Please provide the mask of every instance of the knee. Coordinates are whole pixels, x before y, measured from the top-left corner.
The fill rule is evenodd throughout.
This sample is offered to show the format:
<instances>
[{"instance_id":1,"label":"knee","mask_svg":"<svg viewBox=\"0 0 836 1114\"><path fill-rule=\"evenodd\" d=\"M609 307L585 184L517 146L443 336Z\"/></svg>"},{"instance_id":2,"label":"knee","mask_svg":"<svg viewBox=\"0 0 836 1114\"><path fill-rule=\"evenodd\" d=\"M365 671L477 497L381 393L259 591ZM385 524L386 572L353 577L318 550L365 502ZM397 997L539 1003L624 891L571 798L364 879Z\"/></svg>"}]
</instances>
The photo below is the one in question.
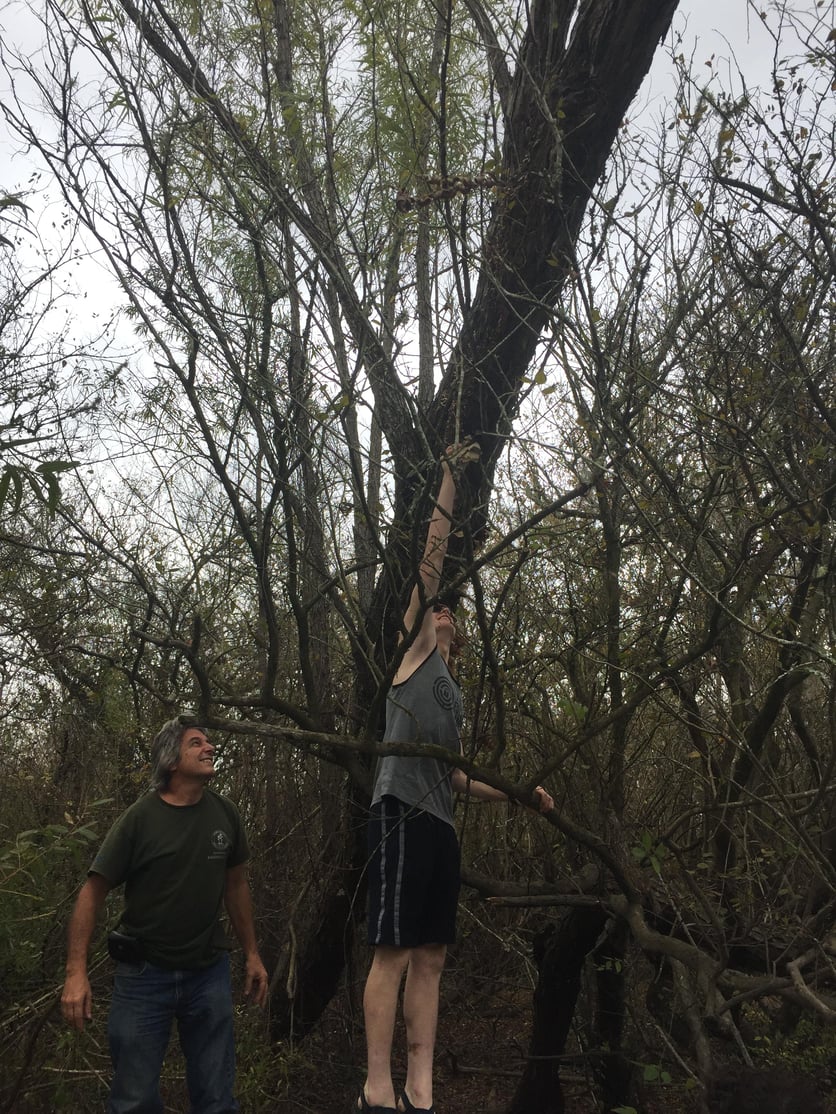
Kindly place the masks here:
<instances>
[{"instance_id":1,"label":"knee","mask_svg":"<svg viewBox=\"0 0 836 1114\"><path fill-rule=\"evenodd\" d=\"M410 974L418 978L431 979L440 979L444 967L446 956L446 945L428 945L413 949L410 956L409 963Z\"/></svg>"},{"instance_id":2,"label":"knee","mask_svg":"<svg viewBox=\"0 0 836 1114\"><path fill-rule=\"evenodd\" d=\"M370 973L380 977L401 978L409 965L411 956L411 949L407 948L384 946L376 946L374 953Z\"/></svg>"}]
</instances>

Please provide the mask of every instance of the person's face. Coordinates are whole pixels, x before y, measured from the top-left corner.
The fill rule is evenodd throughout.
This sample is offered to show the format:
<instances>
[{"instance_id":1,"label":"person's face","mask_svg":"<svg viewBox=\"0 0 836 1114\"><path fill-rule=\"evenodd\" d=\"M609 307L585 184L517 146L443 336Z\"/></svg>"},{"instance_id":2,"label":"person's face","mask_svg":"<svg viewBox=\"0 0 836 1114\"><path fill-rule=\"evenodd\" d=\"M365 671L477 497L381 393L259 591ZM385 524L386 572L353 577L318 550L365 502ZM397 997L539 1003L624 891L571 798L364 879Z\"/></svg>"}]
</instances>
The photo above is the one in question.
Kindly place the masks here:
<instances>
[{"instance_id":1,"label":"person's face","mask_svg":"<svg viewBox=\"0 0 836 1114\"><path fill-rule=\"evenodd\" d=\"M455 620L450 608L442 604L435 604L433 610L437 636L444 631L451 640L455 633L456 627Z\"/></svg>"},{"instance_id":2,"label":"person's face","mask_svg":"<svg viewBox=\"0 0 836 1114\"><path fill-rule=\"evenodd\" d=\"M190 728L185 731L180 744L180 755L174 770L183 777L202 779L208 779L214 776L214 748L203 731L196 728Z\"/></svg>"}]
</instances>

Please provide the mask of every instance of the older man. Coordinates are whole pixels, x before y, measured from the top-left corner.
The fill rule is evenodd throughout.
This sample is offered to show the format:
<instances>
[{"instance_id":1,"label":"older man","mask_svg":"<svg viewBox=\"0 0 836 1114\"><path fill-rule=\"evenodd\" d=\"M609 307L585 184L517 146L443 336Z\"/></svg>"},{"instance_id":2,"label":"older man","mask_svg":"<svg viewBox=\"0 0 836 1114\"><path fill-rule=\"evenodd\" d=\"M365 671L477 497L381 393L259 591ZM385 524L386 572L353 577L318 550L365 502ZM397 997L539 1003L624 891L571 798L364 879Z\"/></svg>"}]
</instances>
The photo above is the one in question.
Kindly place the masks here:
<instances>
[{"instance_id":1,"label":"older man","mask_svg":"<svg viewBox=\"0 0 836 1114\"><path fill-rule=\"evenodd\" d=\"M162 1114L159 1078L173 1020L177 1019L179 1038L185 1058L192 1114L231 1114L239 1109L233 1094L234 1076L233 1017L228 943L220 921L223 904L244 952L246 967L245 995L261 1005L266 1001L268 978L257 948L246 868L249 850L238 810L232 802L207 787L215 773L214 749L204 731L175 719L165 724L152 743L152 788L116 820L95 858L77 900L69 923L66 977L61 1001L64 1018L78 1030L92 1017L92 996L86 960L96 921L109 890L125 883L125 903L118 930L109 937L109 947L117 962L108 1028L113 1074L107 1114Z\"/></svg>"}]
</instances>

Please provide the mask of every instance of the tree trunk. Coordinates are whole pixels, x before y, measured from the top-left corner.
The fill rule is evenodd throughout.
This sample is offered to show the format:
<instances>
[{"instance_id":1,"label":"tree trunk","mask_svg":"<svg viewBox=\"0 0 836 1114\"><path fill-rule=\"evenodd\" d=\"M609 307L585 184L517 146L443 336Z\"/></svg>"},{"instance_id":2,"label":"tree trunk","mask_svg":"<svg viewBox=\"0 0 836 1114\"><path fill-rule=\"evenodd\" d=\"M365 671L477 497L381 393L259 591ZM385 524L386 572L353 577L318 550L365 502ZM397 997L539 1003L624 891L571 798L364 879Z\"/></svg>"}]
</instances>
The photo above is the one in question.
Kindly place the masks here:
<instances>
[{"instance_id":1,"label":"tree trunk","mask_svg":"<svg viewBox=\"0 0 836 1114\"><path fill-rule=\"evenodd\" d=\"M581 975L586 957L593 948L607 920L606 914L597 909L579 908L569 911L558 924L549 926L535 938L534 956L538 969L538 980L534 995L534 1013L528 1063L511 1104L509 1114L563 1114L566 1108L559 1075L558 1057L563 1054L581 984Z\"/></svg>"},{"instance_id":2,"label":"tree trunk","mask_svg":"<svg viewBox=\"0 0 836 1114\"><path fill-rule=\"evenodd\" d=\"M600 1062L599 1078L602 1104L605 1110L631 1105L632 1072L629 1061L623 1052L622 1043L625 1015L625 984L624 959L629 943L629 930L624 922L616 922L595 955L597 992L596 1032L598 1046L607 1050Z\"/></svg>"},{"instance_id":3,"label":"tree trunk","mask_svg":"<svg viewBox=\"0 0 836 1114\"><path fill-rule=\"evenodd\" d=\"M274 974L271 1001L270 1033L274 1040L301 1040L311 1031L338 990L341 978L354 945L357 923L364 909L365 826L362 811L352 799L345 811L345 822L334 831L332 840L324 847L322 858L322 877L313 880L313 892L305 890L296 905L303 913L292 927L291 940ZM336 854L337 862L328 867L329 854Z\"/></svg>"}]
</instances>

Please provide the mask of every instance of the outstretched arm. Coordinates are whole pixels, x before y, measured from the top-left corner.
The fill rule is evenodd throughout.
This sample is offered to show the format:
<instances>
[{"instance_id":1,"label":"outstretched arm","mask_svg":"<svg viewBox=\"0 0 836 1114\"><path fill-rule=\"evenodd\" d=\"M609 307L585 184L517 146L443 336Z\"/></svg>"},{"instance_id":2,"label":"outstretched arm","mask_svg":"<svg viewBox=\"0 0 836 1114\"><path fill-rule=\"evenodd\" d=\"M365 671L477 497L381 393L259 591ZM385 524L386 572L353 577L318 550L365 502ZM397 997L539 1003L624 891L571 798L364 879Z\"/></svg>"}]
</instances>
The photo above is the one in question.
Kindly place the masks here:
<instances>
[{"instance_id":1,"label":"outstretched arm","mask_svg":"<svg viewBox=\"0 0 836 1114\"><path fill-rule=\"evenodd\" d=\"M483 782L471 779L460 769L454 769L451 779L452 789L458 793L465 793L478 800L491 801L504 801L510 799L506 793ZM538 785L534 790L533 795L536 801L536 810L543 814L552 810L554 806L554 800L543 787Z\"/></svg>"},{"instance_id":2,"label":"outstretched arm","mask_svg":"<svg viewBox=\"0 0 836 1114\"><path fill-rule=\"evenodd\" d=\"M431 609L427 607L427 601L438 595L452 524L453 510L456 497L456 474L463 465L479 457L479 447L475 443L468 442L448 447L441 459L442 477L428 529L424 551L419 569L419 579L412 591L403 620L403 627L409 635L420 618L420 626L406 652L396 680L411 672L414 665L423 660L436 644L435 626Z\"/></svg>"},{"instance_id":3,"label":"outstretched arm","mask_svg":"<svg viewBox=\"0 0 836 1114\"><path fill-rule=\"evenodd\" d=\"M93 873L89 876L80 891L68 925L66 975L61 1000L62 1014L66 1021L78 1030L83 1030L85 1022L92 1019L92 993L87 970L88 951L98 918L111 884L101 875Z\"/></svg>"},{"instance_id":4,"label":"outstretched arm","mask_svg":"<svg viewBox=\"0 0 836 1114\"><path fill-rule=\"evenodd\" d=\"M442 477L428 529L424 551L419 570L420 579L413 589L404 618L404 627L409 631L420 613L423 602L436 596L439 589L452 521L452 514L455 501L456 489L455 479L446 455L441 461Z\"/></svg>"}]
</instances>

